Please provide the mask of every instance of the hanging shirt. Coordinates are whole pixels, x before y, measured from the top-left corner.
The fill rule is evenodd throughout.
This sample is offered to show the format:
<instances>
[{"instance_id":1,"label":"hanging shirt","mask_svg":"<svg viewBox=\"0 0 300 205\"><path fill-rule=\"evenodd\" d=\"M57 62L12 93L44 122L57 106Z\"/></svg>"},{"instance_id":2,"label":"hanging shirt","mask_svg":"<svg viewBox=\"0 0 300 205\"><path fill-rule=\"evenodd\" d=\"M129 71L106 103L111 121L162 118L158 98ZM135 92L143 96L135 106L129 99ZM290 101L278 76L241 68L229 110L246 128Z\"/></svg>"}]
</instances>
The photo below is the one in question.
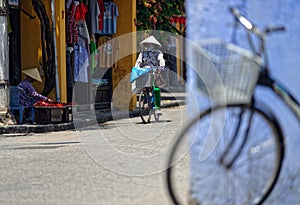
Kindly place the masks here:
<instances>
[{"instance_id":1,"label":"hanging shirt","mask_svg":"<svg viewBox=\"0 0 300 205\"><path fill-rule=\"evenodd\" d=\"M99 20L100 10L98 0L90 0L89 7L90 18L91 28L91 33L97 33L99 30ZM102 18L101 21L102 23Z\"/></svg>"},{"instance_id":2,"label":"hanging shirt","mask_svg":"<svg viewBox=\"0 0 300 205\"><path fill-rule=\"evenodd\" d=\"M66 27L66 38L67 44L72 44L77 43L78 39L78 31L77 29L75 16L76 12L76 8L78 5L73 2L70 7L71 8L67 10L66 14L67 18Z\"/></svg>"},{"instance_id":3,"label":"hanging shirt","mask_svg":"<svg viewBox=\"0 0 300 205\"><path fill-rule=\"evenodd\" d=\"M99 8L100 14L99 12L98 19L98 30L103 30L103 20L105 9L104 5L104 1L102 0L97 0Z\"/></svg>"},{"instance_id":4,"label":"hanging shirt","mask_svg":"<svg viewBox=\"0 0 300 205\"><path fill-rule=\"evenodd\" d=\"M108 35L115 34L117 29L116 30L117 24L117 16L119 16L118 8L117 7L116 3L112 2L104 2L104 9L105 9L103 17L103 29L98 32L99 34L104 35Z\"/></svg>"},{"instance_id":5,"label":"hanging shirt","mask_svg":"<svg viewBox=\"0 0 300 205\"><path fill-rule=\"evenodd\" d=\"M72 62L72 55L73 47L67 47L66 54L66 66L67 82L67 86L69 87L73 87L74 85L74 78Z\"/></svg>"},{"instance_id":6,"label":"hanging shirt","mask_svg":"<svg viewBox=\"0 0 300 205\"><path fill-rule=\"evenodd\" d=\"M97 58L96 60L97 54L97 46L95 42L94 43L94 39L91 39L90 45L91 61L91 65L92 71L97 65Z\"/></svg>"},{"instance_id":7,"label":"hanging shirt","mask_svg":"<svg viewBox=\"0 0 300 205\"><path fill-rule=\"evenodd\" d=\"M86 45L83 47L88 47L88 46L90 43L90 37L86 22L85 20L79 20L77 23L77 27L79 40L82 39L85 41Z\"/></svg>"},{"instance_id":8,"label":"hanging shirt","mask_svg":"<svg viewBox=\"0 0 300 205\"><path fill-rule=\"evenodd\" d=\"M83 20L85 21L85 16L88 10L86 5L82 3L81 3L77 6L75 14L75 19L76 21Z\"/></svg>"},{"instance_id":9,"label":"hanging shirt","mask_svg":"<svg viewBox=\"0 0 300 205\"><path fill-rule=\"evenodd\" d=\"M119 48L119 42L117 38L113 38L105 36L98 38L98 43L99 61L99 66L103 68L109 68L113 67L115 68L117 64Z\"/></svg>"},{"instance_id":10,"label":"hanging shirt","mask_svg":"<svg viewBox=\"0 0 300 205\"><path fill-rule=\"evenodd\" d=\"M88 54L86 48L78 44L74 45L74 81L87 83L88 81L88 74L87 69L89 65L88 60Z\"/></svg>"},{"instance_id":11,"label":"hanging shirt","mask_svg":"<svg viewBox=\"0 0 300 205\"><path fill-rule=\"evenodd\" d=\"M89 55L89 48L90 38L87 26L85 19L85 17L87 10L86 6L82 3L78 7L77 12L76 19L78 19L77 23L78 35L78 42L74 47L74 81L87 83L88 81L88 75L89 59L88 61Z\"/></svg>"},{"instance_id":12,"label":"hanging shirt","mask_svg":"<svg viewBox=\"0 0 300 205\"><path fill-rule=\"evenodd\" d=\"M22 88L25 92L22 92L20 97L20 101L22 105L25 105L25 107L28 107L32 105L32 99L30 98L28 98L28 96L34 98L35 102L39 101L41 100L46 101L48 98L38 93L34 88L28 79L25 79L19 83L18 87Z\"/></svg>"}]
</instances>

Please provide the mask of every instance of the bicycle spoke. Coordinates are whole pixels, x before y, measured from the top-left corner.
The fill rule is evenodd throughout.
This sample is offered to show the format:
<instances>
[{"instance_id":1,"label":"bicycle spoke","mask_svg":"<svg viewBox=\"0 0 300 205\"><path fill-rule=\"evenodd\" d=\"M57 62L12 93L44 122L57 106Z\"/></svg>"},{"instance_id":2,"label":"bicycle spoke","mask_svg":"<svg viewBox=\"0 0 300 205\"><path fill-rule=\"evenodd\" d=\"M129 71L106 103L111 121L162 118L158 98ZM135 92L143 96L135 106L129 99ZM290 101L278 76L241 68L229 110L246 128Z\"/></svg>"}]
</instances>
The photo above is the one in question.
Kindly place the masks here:
<instances>
[{"instance_id":1,"label":"bicycle spoke","mask_svg":"<svg viewBox=\"0 0 300 205\"><path fill-rule=\"evenodd\" d=\"M236 192L236 186L234 185L235 186L231 186L227 189L230 190L231 194L228 196L238 196L238 194ZM232 184L236 184L235 183L233 176L231 174L230 178L230 182L231 180L230 185ZM236 204L236 200L235 201L234 199L233 204Z\"/></svg>"},{"instance_id":2,"label":"bicycle spoke","mask_svg":"<svg viewBox=\"0 0 300 205\"><path fill-rule=\"evenodd\" d=\"M239 179L244 181L244 182L247 180L248 183L247 184L245 183L244 184L243 186L245 187L244 190L247 190L249 196L250 195L251 197L251 201L253 202L257 197L261 197L261 196L265 190L267 183L270 180L262 181L253 176L249 175L244 175L246 174L242 173L237 174L236 172L236 178L240 178ZM257 172L256 176L259 176Z\"/></svg>"},{"instance_id":3,"label":"bicycle spoke","mask_svg":"<svg viewBox=\"0 0 300 205\"><path fill-rule=\"evenodd\" d=\"M263 154L259 156L251 156L247 158L242 161L237 161L237 162L233 167L233 168L238 169L242 168L246 166L248 165L245 162L251 159L256 159L251 161L253 163L265 158L269 156L265 154ZM271 154L273 153L269 153L269 155Z\"/></svg>"},{"instance_id":4,"label":"bicycle spoke","mask_svg":"<svg viewBox=\"0 0 300 205\"><path fill-rule=\"evenodd\" d=\"M266 126L266 125L260 123L256 123L254 124L253 122L252 127L255 127L255 129L251 129L249 133L249 136L260 136L260 138L258 139L254 137L253 137L249 139L257 140L253 142L253 143L257 143L256 141L258 140L262 140L268 138L268 137L270 133L268 133L268 130L265 130ZM261 132L264 131L264 133ZM250 144L249 142L248 144Z\"/></svg>"},{"instance_id":5,"label":"bicycle spoke","mask_svg":"<svg viewBox=\"0 0 300 205\"><path fill-rule=\"evenodd\" d=\"M193 180L196 181L197 181L197 183L203 184L207 184L203 182L207 182L208 180L208 182L212 181L212 179L216 176L208 175L210 176L205 175L206 177L203 177L204 175L203 173L199 173L199 176L198 176L194 177ZM200 176L201 175L203 174L203 176Z\"/></svg>"},{"instance_id":6,"label":"bicycle spoke","mask_svg":"<svg viewBox=\"0 0 300 205\"><path fill-rule=\"evenodd\" d=\"M259 145L257 141L254 146L254 142L252 146L246 145L244 149L245 151L242 152L241 155L247 155L248 157L242 160L237 160L236 164L244 162L249 160L253 158L255 158L256 161L261 159L267 156L273 152L274 154L275 148L276 147L272 146L276 142L271 139L266 139L265 141L261 142L259 142ZM264 139L265 139L265 137L261 137ZM252 136L251 132L250 135L251 136ZM261 154L263 156L260 156ZM259 153L260 155L258 155Z\"/></svg>"}]
</instances>

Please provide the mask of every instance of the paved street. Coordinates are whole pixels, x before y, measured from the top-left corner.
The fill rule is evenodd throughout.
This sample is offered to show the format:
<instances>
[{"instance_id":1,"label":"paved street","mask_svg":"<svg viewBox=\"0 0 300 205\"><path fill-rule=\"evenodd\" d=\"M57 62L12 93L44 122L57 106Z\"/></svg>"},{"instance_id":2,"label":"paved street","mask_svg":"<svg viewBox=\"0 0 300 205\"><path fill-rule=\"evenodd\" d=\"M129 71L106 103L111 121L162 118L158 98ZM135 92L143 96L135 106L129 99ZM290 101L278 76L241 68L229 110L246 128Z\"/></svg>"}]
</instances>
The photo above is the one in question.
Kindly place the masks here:
<instances>
[{"instance_id":1,"label":"paved street","mask_svg":"<svg viewBox=\"0 0 300 205\"><path fill-rule=\"evenodd\" d=\"M122 119L102 123L97 126L84 127L79 130L74 130L36 134L14 134L0 135L0 205L22 205L59 204L66 205L70 204L81 205L89 204L132 205L138 205L142 204L153 205L161 204L166 205L171 205L167 192L165 178L166 160L172 142L186 120L184 115L185 106L162 109L163 115L160 122L154 122L150 124L143 124L139 117ZM290 157L294 149L288 146L287 155L279 182L266 204L299 204L298 194L300 190L299 169L295 160ZM176 185L181 197L188 197L188 161L182 160L176 166L180 183Z\"/></svg>"},{"instance_id":2,"label":"paved street","mask_svg":"<svg viewBox=\"0 0 300 205\"><path fill-rule=\"evenodd\" d=\"M164 172L167 150L175 135L181 127L185 107L181 106L173 108L163 109L163 116L160 123L142 124L140 118L123 119L115 121L110 121L95 127L89 127L79 131L68 131L37 134L27 134L1 135L0 140L0 204L26 204L30 205L51 204L115 204L119 205L158 204L170 204L165 185Z\"/></svg>"}]
</instances>

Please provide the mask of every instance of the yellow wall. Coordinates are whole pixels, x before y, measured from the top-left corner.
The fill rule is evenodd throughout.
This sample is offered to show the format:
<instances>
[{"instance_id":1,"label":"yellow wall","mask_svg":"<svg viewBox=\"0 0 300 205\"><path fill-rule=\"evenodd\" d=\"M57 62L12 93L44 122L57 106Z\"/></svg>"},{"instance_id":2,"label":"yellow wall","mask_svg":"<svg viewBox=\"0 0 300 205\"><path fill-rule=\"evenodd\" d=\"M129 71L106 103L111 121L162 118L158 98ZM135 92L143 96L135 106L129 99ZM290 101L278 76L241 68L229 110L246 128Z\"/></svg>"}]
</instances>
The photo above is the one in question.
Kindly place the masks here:
<instances>
[{"instance_id":1,"label":"yellow wall","mask_svg":"<svg viewBox=\"0 0 300 205\"><path fill-rule=\"evenodd\" d=\"M20 2L20 7L30 13L34 16L36 16L33 20L28 17L23 13L21 11L21 24L20 22L21 28L20 27L21 32L21 66L22 70L35 67L40 69L40 64L42 61L41 53L42 54L40 43L41 36L40 27L40 22L36 14L31 3L31 0L24 0ZM34 81L33 85L39 93L43 90L43 83L35 82ZM25 75L22 75L22 79L24 79ZM48 14L51 11L47 9ZM42 79L44 79L43 77L42 75Z\"/></svg>"},{"instance_id":2,"label":"yellow wall","mask_svg":"<svg viewBox=\"0 0 300 205\"><path fill-rule=\"evenodd\" d=\"M31 19L21 12L21 64L22 70L35 67L40 68L40 64L42 63L41 33L40 21L33 8L31 0L21 0L20 3L20 7L30 13L36 17L35 19ZM65 61L65 52L61 52L65 50L65 21L63 17L65 13L63 13L65 1L64 0L56 1L56 18L57 48L58 60L59 80L61 96L61 101L64 102L66 98ZM50 23L52 19L51 14L51 9L50 0L43 0L50 21ZM43 83L35 82L34 81L33 85L38 92L42 92L44 85ZM49 97L54 100L56 99L55 92L55 87L48 96ZM26 76L22 75L22 79ZM41 79L44 79L43 74Z\"/></svg>"},{"instance_id":3,"label":"yellow wall","mask_svg":"<svg viewBox=\"0 0 300 205\"><path fill-rule=\"evenodd\" d=\"M117 67L113 71L113 90L117 87L120 81L130 74L131 70L135 63L136 59L136 34L131 32L136 32L136 27L134 23L134 19L136 18L136 1L134 0L129 1L119 0L114 0L118 7L119 15L117 23L117 33L115 37L124 35L132 33L133 35L129 38L130 40L126 42L125 38L119 38L120 48L119 56L122 56L122 52L128 53L132 53L132 55L127 56L121 59L117 62ZM113 103L115 107L119 107L123 109L128 109L126 102L131 101L129 108L131 110L135 108L135 102L136 102L135 98L131 99L132 95L131 90L131 84L128 82L127 84L122 86L122 88L118 87L118 89L122 89L122 96L115 99Z\"/></svg>"}]
</instances>

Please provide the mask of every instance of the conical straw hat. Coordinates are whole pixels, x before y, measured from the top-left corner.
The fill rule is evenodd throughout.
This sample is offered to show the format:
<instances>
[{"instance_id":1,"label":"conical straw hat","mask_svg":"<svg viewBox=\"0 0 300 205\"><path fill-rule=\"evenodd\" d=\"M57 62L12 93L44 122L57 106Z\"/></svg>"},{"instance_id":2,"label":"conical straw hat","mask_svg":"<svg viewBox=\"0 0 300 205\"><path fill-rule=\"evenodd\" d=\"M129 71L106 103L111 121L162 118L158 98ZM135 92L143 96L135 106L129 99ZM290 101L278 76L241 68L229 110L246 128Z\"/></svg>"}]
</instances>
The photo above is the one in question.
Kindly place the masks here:
<instances>
[{"instance_id":1,"label":"conical straw hat","mask_svg":"<svg viewBox=\"0 0 300 205\"><path fill-rule=\"evenodd\" d=\"M29 69L22 71L24 74L40 82L42 82L42 81L41 77L37 68L31 68L33 69Z\"/></svg>"},{"instance_id":2,"label":"conical straw hat","mask_svg":"<svg viewBox=\"0 0 300 205\"><path fill-rule=\"evenodd\" d=\"M150 44L154 44L160 47L161 47L161 45L156 39L154 36L151 36L147 38L140 43L141 45L149 43Z\"/></svg>"}]
</instances>

